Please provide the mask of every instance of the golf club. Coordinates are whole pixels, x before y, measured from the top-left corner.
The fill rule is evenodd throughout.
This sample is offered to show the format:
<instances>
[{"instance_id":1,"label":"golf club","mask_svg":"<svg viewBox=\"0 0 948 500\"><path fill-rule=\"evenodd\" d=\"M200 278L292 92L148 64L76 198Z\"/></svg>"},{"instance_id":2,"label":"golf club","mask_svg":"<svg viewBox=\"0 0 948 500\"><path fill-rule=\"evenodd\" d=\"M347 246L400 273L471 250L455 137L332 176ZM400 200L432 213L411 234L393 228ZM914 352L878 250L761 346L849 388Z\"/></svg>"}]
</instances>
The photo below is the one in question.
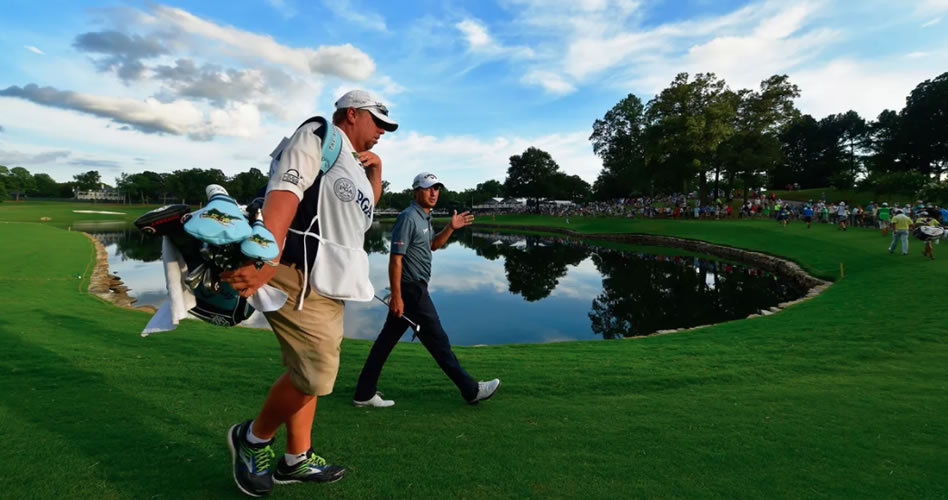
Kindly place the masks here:
<instances>
[{"instance_id":1,"label":"golf club","mask_svg":"<svg viewBox=\"0 0 948 500\"><path fill-rule=\"evenodd\" d=\"M401 318L407 321L410 325L416 334L420 331L420 326L403 314ZM385 300L381 298L377 295L373 295L377 300L387 306L390 305ZM414 339L414 334L413 337Z\"/></svg>"}]
</instances>

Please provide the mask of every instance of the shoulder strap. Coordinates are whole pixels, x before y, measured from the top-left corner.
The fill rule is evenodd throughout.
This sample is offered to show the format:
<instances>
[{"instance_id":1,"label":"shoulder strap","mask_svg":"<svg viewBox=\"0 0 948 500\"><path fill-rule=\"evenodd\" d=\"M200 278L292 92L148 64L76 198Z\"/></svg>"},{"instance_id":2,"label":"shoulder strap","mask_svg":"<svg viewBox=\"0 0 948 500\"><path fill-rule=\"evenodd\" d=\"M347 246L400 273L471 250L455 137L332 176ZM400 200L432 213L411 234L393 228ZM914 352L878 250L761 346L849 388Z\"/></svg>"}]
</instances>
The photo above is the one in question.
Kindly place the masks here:
<instances>
[{"instance_id":1,"label":"shoulder strap","mask_svg":"<svg viewBox=\"0 0 948 500\"><path fill-rule=\"evenodd\" d=\"M310 123L317 122L321 125L313 132L320 137L322 146L321 153L321 166L320 170L324 174L334 165L340 155L342 144L341 130L336 126L321 116L315 116L306 120L299 126L297 130Z\"/></svg>"}]
</instances>

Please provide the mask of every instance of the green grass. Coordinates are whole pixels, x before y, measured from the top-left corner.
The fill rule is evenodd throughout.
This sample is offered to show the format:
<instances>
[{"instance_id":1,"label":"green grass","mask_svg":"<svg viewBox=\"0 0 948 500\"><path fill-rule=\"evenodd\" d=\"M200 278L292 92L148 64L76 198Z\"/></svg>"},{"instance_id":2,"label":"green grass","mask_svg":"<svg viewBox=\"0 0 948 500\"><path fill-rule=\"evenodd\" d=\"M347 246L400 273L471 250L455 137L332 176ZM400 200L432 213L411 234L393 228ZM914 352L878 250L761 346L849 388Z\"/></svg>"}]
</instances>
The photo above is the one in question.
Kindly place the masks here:
<instances>
[{"instance_id":1,"label":"green grass","mask_svg":"<svg viewBox=\"0 0 948 500\"><path fill-rule=\"evenodd\" d=\"M135 204L127 205L112 203L71 202L49 201L25 202L7 201L0 204L0 221L11 222L33 222L65 229L78 222L93 224L107 224L111 223L123 225L129 224L142 214L161 205L147 205ZM111 212L123 212L125 215L101 214L75 213L74 210L106 211ZM45 217L49 217L50 221L40 221Z\"/></svg>"},{"instance_id":2,"label":"green grass","mask_svg":"<svg viewBox=\"0 0 948 500\"><path fill-rule=\"evenodd\" d=\"M469 408L419 343L399 344L386 365L380 388L398 404L387 410L355 409L348 403L371 342L345 339L335 393L321 399L313 438L316 451L351 469L339 484L276 487L273 498L762 498L944 498L948 493L948 349L944 308L948 253L933 261L923 260L915 240L909 257L887 254L887 239L870 230L839 232L827 225L781 227L771 221L683 221L574 218L569 228L586 232L647 232L701 239L790 257L817 275L838 281L820 296L771 316L722 324L690 332L632 340L455 348L458 358L475 378L502 377L504 385L494 400ZM76 276L89 266L93 246L80 234L34 224L0 224L0 312L0 432L4 437L0 489L7 498L236 498L224 436L227 427L256 413L270 384L280 373L279 348L269 332L242 328L224 329L189 320L175 331L139 338L148 314L118 308L86 294ZM562 218L498 216L497 224L563 225ZM0 220L7 220L6 204L0 207ZM845 263L845 278L839 279L839 263Z\"/></svg>"}]
</instances>

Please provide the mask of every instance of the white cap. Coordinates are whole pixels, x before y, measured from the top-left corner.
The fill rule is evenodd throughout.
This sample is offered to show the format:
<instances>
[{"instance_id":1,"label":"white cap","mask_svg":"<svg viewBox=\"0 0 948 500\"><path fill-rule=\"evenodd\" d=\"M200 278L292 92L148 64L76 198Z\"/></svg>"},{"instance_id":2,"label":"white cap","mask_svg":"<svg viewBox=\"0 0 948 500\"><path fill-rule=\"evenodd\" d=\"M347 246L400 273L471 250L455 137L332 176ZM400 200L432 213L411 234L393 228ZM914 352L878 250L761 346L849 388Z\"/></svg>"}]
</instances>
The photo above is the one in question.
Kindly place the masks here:
<instances>
[{"instance_id":1,"label":"white cap","mask_svg":"<svg viewBox=\"0 0 948 500\"><path fill-rule=\"evenodd\" d=\"M391 119L388 115L388 108L382 103L378 97L368 91L360 90L353 90L348 92L338 99L335 104L336 109L352 108L368 110L377 120L383 124L382 128L387 131L394 132L398 127L398 123Z\"/></svg>"},{"instance_id":2,"label":"white cap","mask_svg":"<svg viewBox=\"0 0 948 500\"><path fill-rule=\"evenodd\" d=\"M427 188L436 185L440 185L444 188L444 184L440 180L435 174L426 172L422 172L415 177L412 184L412 188Z\"/></svg>"}]
</instances>

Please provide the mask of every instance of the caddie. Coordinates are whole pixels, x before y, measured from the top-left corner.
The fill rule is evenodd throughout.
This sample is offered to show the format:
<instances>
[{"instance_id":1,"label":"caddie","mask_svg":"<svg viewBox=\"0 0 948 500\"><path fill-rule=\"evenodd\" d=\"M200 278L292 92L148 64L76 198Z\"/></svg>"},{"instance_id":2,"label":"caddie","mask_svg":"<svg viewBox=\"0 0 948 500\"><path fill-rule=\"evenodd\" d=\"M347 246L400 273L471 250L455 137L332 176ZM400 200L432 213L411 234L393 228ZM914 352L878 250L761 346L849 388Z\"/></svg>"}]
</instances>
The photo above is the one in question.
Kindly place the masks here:
<instances>
[{"instance_id":1,"label":"caddie","mask_svg":"<svg viewBox=\"0 0 948 500\"><path fill-rule=\"evenodd\" d=\"M308 120L273 151L262 217L281 248L275 264L258 269L249 264L220 276L246 298L267 282L289 294L284 307L265 315L281 347L285 372L274 382L257 417L232 426L226 436L232 453L234 478L240 491L254 497L269 494L274 483L329 482L343 478L345 468L329 464L312 450L311 436L318 396L331 394L337 374L343 329L344 300L368 301L375 295L368 274L368 257L363 248L364 234L371 226L374 207L381 194L382 161L370 151L384 133L396 131L398 124L388 116L388 108L375 96L363 90L352 90L337 100L331 124L319 117ZM287 439L285 453L272 468L274 436L281 425L286 425Z\"/></svg>"}]
</instances>

